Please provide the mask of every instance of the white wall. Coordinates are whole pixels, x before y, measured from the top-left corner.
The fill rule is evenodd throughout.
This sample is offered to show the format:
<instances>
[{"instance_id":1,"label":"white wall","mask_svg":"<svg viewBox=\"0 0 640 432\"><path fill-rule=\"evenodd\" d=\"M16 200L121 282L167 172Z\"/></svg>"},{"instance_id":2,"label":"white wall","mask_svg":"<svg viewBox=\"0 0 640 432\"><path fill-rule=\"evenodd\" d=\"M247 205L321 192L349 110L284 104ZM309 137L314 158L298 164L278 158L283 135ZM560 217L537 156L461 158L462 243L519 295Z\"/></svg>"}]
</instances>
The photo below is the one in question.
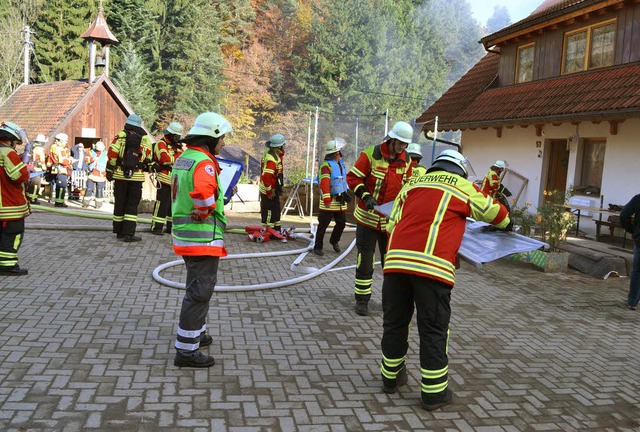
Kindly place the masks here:
<instances>
[{"instance_id":1,"label":"white wall","mask_svg":"<svg viewBox=\"0 0 640 432\"><path fill-rule=\"evenodd\" d=\"M589 122L581 122L576 131L576 126L570 123L563 123L557 126L546 123L543 127L543 136L537 137L535 127L531 126L524 128L517 126L510 128L502 127L502 137L498 138L495 128L462 131L462 140L463 154L468 157L478 179L483 178L494 161L500 158L507 161L510 168L528 179L528 183L519 201L520 206L526 201L533 203L532 211L541 199L546 163L547 140L556 139L568 139L577 135L580 139L591 138L599 138L607 141L601 194L606 208L608 203L625 204L636 194L640 193L640 119L628 119L618 125L617 135L610 135L610 123L605 121L596 124ZM569 145L570 151L567 178L567 187L573 186L576 182L581 142L570 140Z\"/></svg>"}]
</instances>

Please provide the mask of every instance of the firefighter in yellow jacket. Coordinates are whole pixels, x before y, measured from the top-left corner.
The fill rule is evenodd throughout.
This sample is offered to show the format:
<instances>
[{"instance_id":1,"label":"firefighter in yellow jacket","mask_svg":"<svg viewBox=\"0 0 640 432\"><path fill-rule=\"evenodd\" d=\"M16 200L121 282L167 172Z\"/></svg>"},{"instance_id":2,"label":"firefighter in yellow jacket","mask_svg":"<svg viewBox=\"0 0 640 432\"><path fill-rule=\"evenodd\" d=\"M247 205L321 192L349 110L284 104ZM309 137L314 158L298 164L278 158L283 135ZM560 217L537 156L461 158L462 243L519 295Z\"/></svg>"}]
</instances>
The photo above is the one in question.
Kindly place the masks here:
<instances>
[{"instance_id":1,"label":"firefighter in yellow jacket","mask_svg":"<svg viewBox=\"0 0 640 432\"><path fill-rule=\"evenodd\" d=\"M358 252L355 275L355 313L365 316L369 314L368 305L372 291L374 255L377 243L383 267L387 241L386 216L373 210L375 206L393 201L402 187L411 176L412 172L405 149L412 139L413 129L411 125L405 122L397 122L381 144L367 148L360 155L347 175L347 183L358 199L354 214L357 221L356 234L356 245Z\"/></svg>"},{"instance_id":2,"label":"firefighter in yellow jacket","mask_svg":"<svg viewBox=\"0 0 640 432\"><path fill-rule=\"evenodd\" d=\"M153 157L158 171L158 180L160 187L157 191L156 201L152 218L151 233L157 235L163 235L163 226L166 232L170 234L172 226L171 205L171 173L173 164L182 152L182 144L178 142L183 132L183 128L181 124L177 122L171 122L168 127L164 130L163 138L156 143L155 149Z\"/></svg>"},{"instance_id":3,"label":"firefighter in yellow jacket","mask_svg":"<svg viewBox=\"0 0 640 432\"><path fill-rule=\"evenodd\" d=\"M280 198L284 184L283 169L283 160L285 152L285 137L281 134L274 134L266 144L267 148L263 156L261 163L261 171L259 183L259 189L261 216L261 222L262 226L275 229L277 231L281 231L281 211Z\"/></svg>"},{"instance_id":4,"label":"firefighter in yellow jacket","mask_svg":"<svg viewBox=\"0 0 640 432\"><path fill-rule=\"evenodd\" d=\"M466 226L466 218L470 217L493 224L498 228L510 230L511 225L506 208L479 190L467 177L467 160L457 151L445 150L435 160L425 174L411 179L395 200L387 228L390 235L384 270L382 293L383 303L383 324L381 373L384 393L395 393L398 387L407 383L406 358L410 325L415 305L417 309L417 323L420 339L421 403L424 409L432 411L450 403L454 395L448 387L448 351L451 289L454 285L454 274L457 255Z\"/></svg>"},{"instance_id":5,"label":"firefighter in yellow jacket","mask_svg":"<svg viewBox=\"0 0 640 432\"><path fill-rule=\"evenodd\" d=\"M421 147L421 145L417 143L411 143L407 148L407 152L411 160L410 164L412 169L412 177L418 177L426 173L427 169L422 165L420 163L423 157Z\"/></svg>"},{"instance_id":6,"label":"firefighter in yellow jacket","mask_svg":"<svg viewBox=\"0 0 640 432\"><path fill-rule=\"evenodd\" d=\"M144 172L148 172L149 166L152 162L152 146L151 141L142 127L142 118L133 112L128 117L123 129L113 140L108 149L108 161L106 169L107 181L114 180L114 199L113 230L118 239L122 239L126 242L136 242L141 240L140 236L135 236L137 221L137 213L142 194L142 186L145 179Z\"/></svg>"},{"instance_id":7,"label":"firefighter in yellow jacket","mask_svg":"<svg viewBox=\"0 0 640 432\"><path fill-rule=\"evenodd\" d=\"M25 228L24 220L30 213L30 209L25 192L25 184L29 178L29 170L15 150L16 146L20 145L26 138L24 131L17 124L10 122L1 122L0 127L0 275L22 276L28 273L27 269L18 266L18 250L22 242Z\"/></svg>"}]
</instances>

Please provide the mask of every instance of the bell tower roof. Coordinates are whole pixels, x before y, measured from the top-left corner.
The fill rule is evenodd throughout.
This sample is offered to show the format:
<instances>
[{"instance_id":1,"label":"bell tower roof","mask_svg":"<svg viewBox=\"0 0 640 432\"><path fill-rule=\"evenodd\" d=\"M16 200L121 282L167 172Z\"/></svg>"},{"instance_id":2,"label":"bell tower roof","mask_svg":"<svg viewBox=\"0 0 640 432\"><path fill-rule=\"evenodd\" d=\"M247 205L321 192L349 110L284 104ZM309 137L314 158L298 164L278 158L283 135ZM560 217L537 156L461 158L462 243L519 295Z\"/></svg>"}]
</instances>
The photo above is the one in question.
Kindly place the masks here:
<instances>
[{"instance_id":1,"label":"bell tower roof","mask_svg":"<svg viewBox=\"0 0 640 432\"><path fill-rule=\"evenodd\" d=\"M111 45L119 43L117 39L110 30L104 17L103 12L102 6L100 6L98 14L95 20L90 26L81 36L84 40L95 40L99 42L103 45Z\"/></svg>"}]
</instances>

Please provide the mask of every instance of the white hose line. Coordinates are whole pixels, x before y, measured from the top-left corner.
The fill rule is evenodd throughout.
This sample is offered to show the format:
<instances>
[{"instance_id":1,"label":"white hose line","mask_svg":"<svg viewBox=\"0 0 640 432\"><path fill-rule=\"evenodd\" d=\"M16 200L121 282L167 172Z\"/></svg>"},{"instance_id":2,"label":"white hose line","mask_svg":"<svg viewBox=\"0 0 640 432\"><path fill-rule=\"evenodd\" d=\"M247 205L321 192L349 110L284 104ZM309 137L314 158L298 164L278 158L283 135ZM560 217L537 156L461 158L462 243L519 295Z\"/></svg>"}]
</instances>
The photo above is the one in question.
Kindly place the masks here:
<instances>
[{"instance_id":1,"label":"white hose line","mask_svg":"<svg viewBox=\"0 0 640 432\"><path fill-rule=\"evenodd\" d=\"M316 269L305 275L286 280L250 285L241 285L233 286L217 285L213 291L226 292L230 291L237 292L262 290L290 286L313 278L329 270L348 255L355 246L355 238L347 249L335 259L320 269ZM153 274L154 280L163 285L180 289L186 289L185 283L180 283L168 280L160 276L160 272L167 268L185 263L181 259L162 264L154 269ZM296 251L283 251L280 253L268 253L239 254L229 255L223 259L253 258L257 256L264 256L285 255L298 252ZM303 252L307 253L309 249L304 249ZM308 247L312 248L313 244Z\"/></svg>"}]
</instances>

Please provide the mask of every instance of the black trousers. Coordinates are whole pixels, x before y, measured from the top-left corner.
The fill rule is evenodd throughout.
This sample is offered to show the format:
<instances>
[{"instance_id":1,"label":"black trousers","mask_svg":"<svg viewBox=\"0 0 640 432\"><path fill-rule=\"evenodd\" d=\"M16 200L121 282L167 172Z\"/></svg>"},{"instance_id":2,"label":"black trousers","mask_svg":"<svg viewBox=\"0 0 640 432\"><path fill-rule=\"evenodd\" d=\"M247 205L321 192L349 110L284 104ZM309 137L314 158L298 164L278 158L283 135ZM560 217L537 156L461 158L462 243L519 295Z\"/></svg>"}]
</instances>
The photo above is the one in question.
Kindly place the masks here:
<instances>
[{"instance_id":1,"label":"black trousers","mask_svg":"<svg viewBox=\"0 0 640 432\"><path fill-rule=\"evenodd\" d=\"M186 286L186 291L183 299L176 339L175 347L179 354L187 354L199 349L200 339L201 334L205 332L210 300L217 282L217 276L219 257L207 256L183 256L187 269Z\"/></svg>"},{"instance_id":2,"label":"black trousers","mask_svg":"<svg viewBox=\"0 0 640 432\"><path fill-rule=\"evenodd\" d=\"M261 224L275 229L279 230L281 226L281 209L280 200L277 196L273 199L269 199L265 194L260 194Z\"/></svg>"},{"instance_id":3,"label":"black trousers","mask_svg":"<svg viewBox=\"0 0 640 432\"><path fill-rule=\"evenodd\" d=\"M387 233L363 226L358 224L356 228L356 245L358 253L355 278L355 296L356 300L369 300L371 296L372 276L373 278L375 248L377 243L382 265L384 267L384 258L388 240Z\"/></svg>"},{"instance_id":4,"label":"black trousers","mask_svg":"<svg viewBox=\"0 0 640 432\"><path fill-rule=\"evenodd\" d=\"M134 235L136 230L138 206L142 196L142 182L137 181L119 180L114 180L114 203L113 226L113 232L118 234L129 235Z\"/></svg>"},{"instance_id":5,"label":"black trousers","mask_svg":"<svg viewBox=\"0 0 640 432\"><path fill-rule=\"evenodd\" d=\"M326 230L332 220L335 220L335 224L329 240L330 244L335 244L339 242L342 234L346 225L346 212L319 211L318 216L318 227L316 233L314 248L316 250L323 250L323 242Z\"/></svg>"},{"instance_id":6,"label":"black trousers","mask_svg":"<svg viewBox=\"0 0 640 432\"><path fill-rule=\"evenodd\" d=\"M446 389L448 380L448 341L451 310L450 306L451 288L442 282L419 276L401 273L387 273L384 277L382 292L383 316L383 333L381 345L383 357L383 368L387 364L401 368L408 349L408 340L410 324L415 306L417 313L417 324L420 340L420 363L422 375L422 393L428 397L436 397Z\"/></svg>"},{"instance_id":7,"label":"black trousers","mask_svg":"<svg viewBox=\"0 0 640 432\"><path fill-rule=\"evenodd\" d=\"M30 201L35 201L38 197L38 193L40 189L42 180L42 176L37 176L30 179L27 184L27 195Z\"/></svg>"},{"instance_id":8,"label":"black trousers","mask_svg":"<svg viewBox=\"0 0 640 432\"><path fill-rule=\"evenodd\" d=\"M55 203L64 203L65 198L68 185L68 176L65 174L59 173L55 175L56 194L55 192Z\"/></svg>"},{"instance_id":9,"label":"black trousers","mask_svg":"<svg viewBox=\"0 0 640 432\"><path fill-rule=\"evenodd\" d=\"M171 186L161 183L161 188L157 190L156 202L154 208L152 219L151 231L162 231L165 221L167 224L167 228L171 228Z\"/></svg>"},{"instance_id":10,"label":"black trousers","mask_svg":"<svg viewBox=\"0 0 640 432\"><path fill-rule=\"evenodd\" d=\"M0 267L9 268L18 265L18 250L22 242L24 234L25 226L24 217L23 219L13 220L0 220Z\"/></svg>"}]
</instances>

